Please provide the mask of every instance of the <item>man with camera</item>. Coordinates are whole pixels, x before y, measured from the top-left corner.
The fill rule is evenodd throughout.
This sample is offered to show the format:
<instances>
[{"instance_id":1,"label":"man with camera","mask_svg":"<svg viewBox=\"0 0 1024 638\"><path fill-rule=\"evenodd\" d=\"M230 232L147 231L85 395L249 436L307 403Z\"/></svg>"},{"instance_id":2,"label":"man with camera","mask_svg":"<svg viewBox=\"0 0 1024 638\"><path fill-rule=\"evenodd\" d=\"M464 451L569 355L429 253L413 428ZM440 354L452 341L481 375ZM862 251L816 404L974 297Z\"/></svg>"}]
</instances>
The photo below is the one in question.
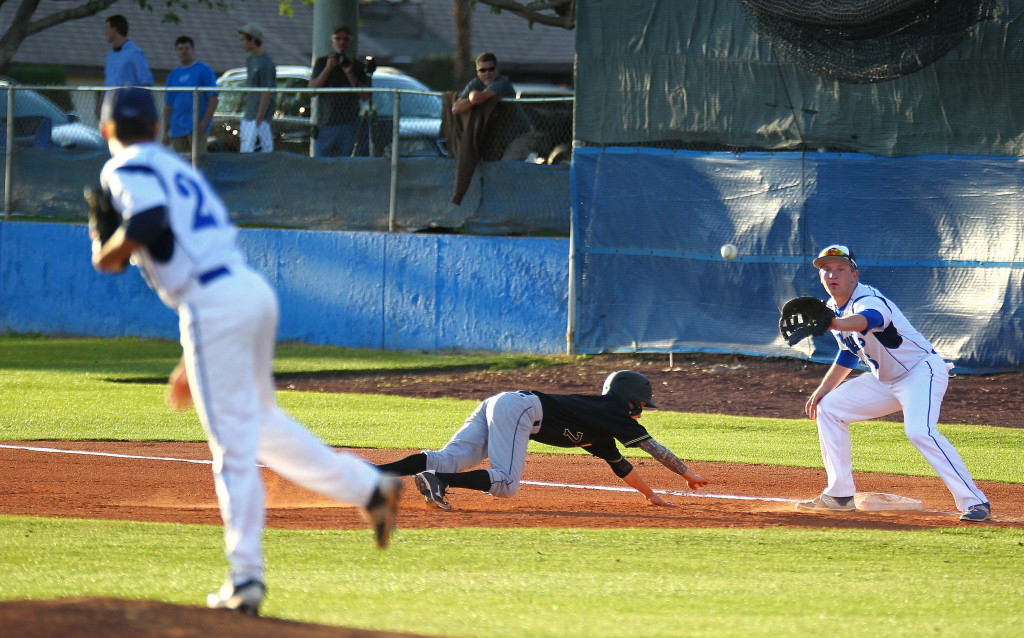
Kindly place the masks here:
<instances>
[{"instance_id":1,"label":"man with camera","mask_svg":"<svg viewBox=\"0 0 1024 638\"><path fill-rule=\"evenodd\" d=\"M370 99L369 93L315 93L317 103L314 109L314 157L347 156L351 154L366 155L368 151L368 136L360 131L360 104ZM347 25L335 27L332 37L333 53L315 60L309 87L313 89L371 87L371 81L365 64L348 53L348 49L352 41L351 30ZM358 139L358 153L353 153Z\"/></svg>"}]
</instances>

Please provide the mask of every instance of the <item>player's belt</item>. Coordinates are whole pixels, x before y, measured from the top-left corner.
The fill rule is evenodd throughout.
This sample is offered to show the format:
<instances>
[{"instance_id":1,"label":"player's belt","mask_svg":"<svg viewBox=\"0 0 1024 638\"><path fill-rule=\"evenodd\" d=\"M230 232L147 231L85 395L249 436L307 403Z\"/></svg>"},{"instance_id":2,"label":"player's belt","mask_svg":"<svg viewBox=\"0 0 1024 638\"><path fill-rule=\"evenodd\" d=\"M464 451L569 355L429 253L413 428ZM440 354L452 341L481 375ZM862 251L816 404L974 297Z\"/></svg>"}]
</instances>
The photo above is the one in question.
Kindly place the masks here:
<instances>
[{"instance_id":1,"label":"player's belt","mask_svg":"<svg viewBox=\"0 0 1024 638\"><path fill-rule=\"evenodd\" d=\"M202 273L197 278L201 285L206 285L224 275L230 274L229 269L225 266L221 266Z\"/></svg>"}]
</instances>

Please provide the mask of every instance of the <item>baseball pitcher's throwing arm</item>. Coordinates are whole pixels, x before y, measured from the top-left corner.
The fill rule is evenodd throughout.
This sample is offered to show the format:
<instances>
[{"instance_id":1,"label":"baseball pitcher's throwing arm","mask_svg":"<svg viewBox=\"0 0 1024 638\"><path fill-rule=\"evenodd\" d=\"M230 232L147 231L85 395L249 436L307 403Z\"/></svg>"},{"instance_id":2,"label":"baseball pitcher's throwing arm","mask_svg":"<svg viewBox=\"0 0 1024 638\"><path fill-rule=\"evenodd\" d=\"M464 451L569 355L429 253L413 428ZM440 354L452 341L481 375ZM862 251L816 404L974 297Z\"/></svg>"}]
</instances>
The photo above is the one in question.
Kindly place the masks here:
<instances>
[{"instance_id":1,"label":"baseball pitcher's throwing arm","mask_svg":"<svg viewBox=\"0 0 1024 638\"><path fill-rule=\"evenodd\" d=\"M640 442L638 446L649 454L667 468L683 477L686 481L690 489L706 486L709 482L702 477L692 472L681 459L680 459L672 452L652 438L648 438Z\"/></svg>"}]
</instances>

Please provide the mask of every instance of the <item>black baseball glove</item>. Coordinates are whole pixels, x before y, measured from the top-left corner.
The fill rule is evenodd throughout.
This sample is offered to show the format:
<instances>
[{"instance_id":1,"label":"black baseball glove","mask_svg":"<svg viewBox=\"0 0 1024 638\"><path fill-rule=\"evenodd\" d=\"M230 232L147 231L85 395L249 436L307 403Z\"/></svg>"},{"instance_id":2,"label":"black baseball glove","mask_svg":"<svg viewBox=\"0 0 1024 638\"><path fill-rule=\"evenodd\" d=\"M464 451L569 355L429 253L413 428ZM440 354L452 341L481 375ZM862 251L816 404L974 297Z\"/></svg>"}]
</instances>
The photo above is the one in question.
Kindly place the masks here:
<instances>
[{"instance_id":1,"label":"black baseball glove","mask_svg":"<svg viewBox=\"0 0 1024 638\"><path fill-rule=\"evenodd\" d=\"M835 314L825 303L815 297L800 297L788 300L782 309L779 324L780 333L791 347L806 337L823 335L828 331Z\"/></svg>"},{"instance_id":2,"label":"black baseball glove","mask_svg":"<svg viewBox=\"0 0 1024 638\"><path fill-rule=\"evenodd\" d=\"M113 208L109 194L99 187L85 186L83 194L88 207L88 213L90 237L98 239L100 247L106 243L121 225L121 217Z\"/></svg>"}]
</instances>

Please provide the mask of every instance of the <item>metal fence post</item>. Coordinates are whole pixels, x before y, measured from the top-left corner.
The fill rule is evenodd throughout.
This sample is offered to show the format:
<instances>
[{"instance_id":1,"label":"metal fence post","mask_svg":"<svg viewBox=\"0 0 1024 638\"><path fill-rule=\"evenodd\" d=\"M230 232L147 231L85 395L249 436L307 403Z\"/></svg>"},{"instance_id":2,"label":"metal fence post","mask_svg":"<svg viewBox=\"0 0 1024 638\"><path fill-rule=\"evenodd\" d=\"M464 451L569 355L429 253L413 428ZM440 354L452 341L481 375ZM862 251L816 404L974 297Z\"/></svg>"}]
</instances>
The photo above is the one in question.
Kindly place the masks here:
<instances>
[{"instance_id":1,"label":"metal fence post","mask_svg":"<svg viewBox=\"0 0 1024 638\"><path fill-rule=\"evenodd\" d=\"M194 87L192 93L192 118L193 122L191 152L191 162L194 170L198 168L198 160L199 138L200 133L198 129L199 121L199 87ZM169 129L169 123L164 123Z\"/></svg>"},{"instance_id":2,"label":"metal fence post","mask_svg":"<svg viewBox=\"0 0 1024 638\"><path fill-rule=\"evenodd\" d=\"M575 215L570 215L568 270L568 297L566 343L566 353L568 357L574 355L574 347L577 325L577 272L575 236Z\"/></svg>"},{"instance_id":3,"label":"metal fence post","mask_svg":"<svg viewBox=\"0 0 1024 638\"><path fill-rule=\"evenodd\" d=\"M15 89L13 85L8 85L6 112L6 130L5 171L4 182L5 186L4 199L4 219L9 221L11 215L13 203L13 194L12 190L13 182L13 163L15 140L14 127L15 123L14 118L14 93Z\"/></svg>"},{"instance_id":4,"label":"metal fence post","mask_svg":"<svg viewBox=\"0 0 1024 638\"><path fill-rule=\"evenodd\" d=\"M390 179L389 212L389 232L394 233L396 229L398 170L401 106L401 92L394 92L393 108Z\"/></svg>"}]
</instances>

